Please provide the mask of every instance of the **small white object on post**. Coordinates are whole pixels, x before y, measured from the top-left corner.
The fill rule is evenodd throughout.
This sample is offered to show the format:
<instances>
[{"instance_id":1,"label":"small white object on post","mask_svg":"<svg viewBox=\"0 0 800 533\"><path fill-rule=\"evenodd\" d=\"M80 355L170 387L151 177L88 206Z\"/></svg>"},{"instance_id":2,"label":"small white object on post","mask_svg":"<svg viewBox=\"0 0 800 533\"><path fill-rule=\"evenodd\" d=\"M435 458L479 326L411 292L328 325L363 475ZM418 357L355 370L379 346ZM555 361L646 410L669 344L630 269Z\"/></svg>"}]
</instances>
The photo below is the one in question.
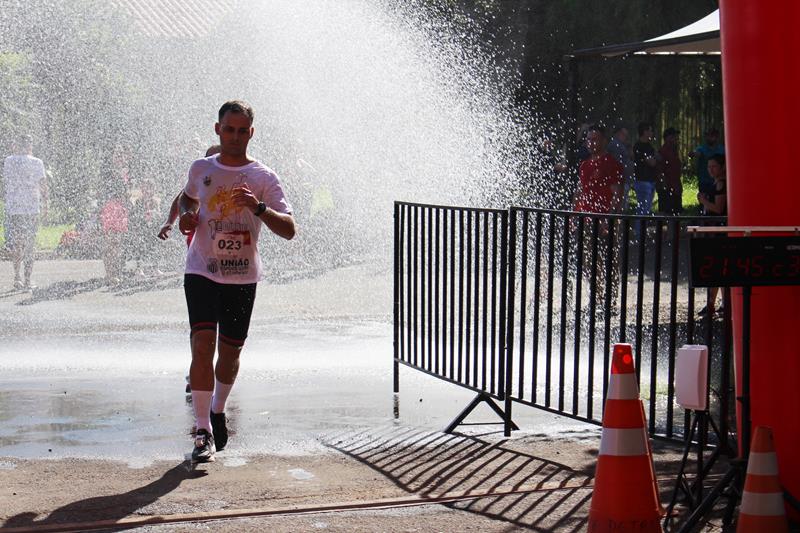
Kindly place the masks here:
<instances>
[{"instance_id":1,"label":"small white object on post","mask_svg":"<svg viewBox=\"0 0 800 533\"><path fill-rule=\"evenodd\" d=\"M684 345L678 351L676 359L675 376L675 400L682 408L700 411L705 411L708 407L707 380L708 372L708 349L706 345Z\"/></svg>"}]
</instances>

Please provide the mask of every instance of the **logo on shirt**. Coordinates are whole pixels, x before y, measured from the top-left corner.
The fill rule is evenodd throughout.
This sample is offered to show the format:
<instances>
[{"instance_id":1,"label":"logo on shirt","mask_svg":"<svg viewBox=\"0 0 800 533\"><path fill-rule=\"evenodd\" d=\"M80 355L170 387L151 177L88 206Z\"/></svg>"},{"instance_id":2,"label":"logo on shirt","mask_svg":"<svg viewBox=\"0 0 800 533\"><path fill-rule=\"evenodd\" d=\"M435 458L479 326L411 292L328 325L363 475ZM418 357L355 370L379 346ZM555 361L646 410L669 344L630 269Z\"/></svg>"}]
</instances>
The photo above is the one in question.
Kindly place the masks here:
<instances>
[{"instance_id":1,"label":"logo on shirt","mask_svg":"<svg viewBox=\"0 0 800 533\"><path fill-rule=\"evenodd\" d=\"M243 258L234 258L232 259L222 259L220 262L221 269L220 271L223 276L229 276L231 275L236 276L247 275L249 271L249 259Z\"/></svg>"},{"instance_id":2,"label":"logo on shirt","mask_svg":"<svg viewBox=\"0 0 800 533\"><path fill-rule=\"evenodd\" d=\"M208 210L222 218L226 218L232 215L232 214L241 212L242 207L236 206L233 200L232 189L227 189L223 186L219 186L207 202Z\"/></svg>"},{"instance_id":3,"label":"logo on shirt","mask_svg":"<svg viewBox=\"0 0 800 533\"><path fill-rule=\"evenodd\" d=\"M250 236L249 225L242 223L232 221L216 219L209 219L208 224L211 231L211 239L215 241L218 233L234 235L240 235L244 236L245 244L250 246Z\"/></svg>"},{"instance_id":4,"label":"logo on shirt","mask_svg":"<svg viewBox=\"0 0 800 533\"><path fill-rule=\"evenodd\" d=\"M217 259L215 258L209 258L207 261L207 268L208 272L213 274L217 272L218 272L219 268Z\"/></svg>"},{"instance_id":5,"label":"logo on shirt","mask_svg":"<svg viewBox=\"0 0 800 533\"><path fill-rule=\"evenodd\" d=\"M205 186L209 186L211 183L211 177L209 176L205 176L203 179L203 183Z\"/></svg>"}]
</instances>

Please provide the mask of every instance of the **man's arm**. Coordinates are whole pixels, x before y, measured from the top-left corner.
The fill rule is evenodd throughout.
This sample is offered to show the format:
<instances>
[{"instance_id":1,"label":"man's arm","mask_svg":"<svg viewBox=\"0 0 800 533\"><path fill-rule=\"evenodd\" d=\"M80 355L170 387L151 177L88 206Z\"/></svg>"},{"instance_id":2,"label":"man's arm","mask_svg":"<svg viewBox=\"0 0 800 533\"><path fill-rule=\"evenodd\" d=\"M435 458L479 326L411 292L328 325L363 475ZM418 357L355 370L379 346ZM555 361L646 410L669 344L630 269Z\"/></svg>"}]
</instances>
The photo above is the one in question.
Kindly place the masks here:
<instances>
[{"instance_id":1,"label":"man's arm","mask_svg":"<svg viewBox=\"0 0 800 533\"><path fill-rule=\"evenodd\" d=\"M295 236L296 232L295 224L293 216L291 214L281 213L272 209L267 207L265 211L258 216L261 221L265 223L270 230L277 235L285 239L290 240Z\"/></svg>"},{"instance_id":2,"label":"man's arm","mask_svg":"<svg viewBox=\"0 0 800 533\"><path fill-rule=\"evenodd\" d=\"M42 177L40 181L40 189L41 207L41 211L43 218L47 218L48 214L49 202L49 194L48 181L46 171Z\"/></svg>"},{"instance_id":3,"label":"man's arm","mask_svg":"<svg viewBox=\"0 0 800 533\"><path fill-rule=\"evenodd\" d=\"M180 194L178 203L180 212L179 225L180 231L185 235L191 233L197 226L199 221L197 213L199 209L199 201L188 196L182 191Z\"/></svg>"},{"instance_id":4,"label":"man's arm","mask_svg":"<svg viewBox=\"0 0 800 533\"><path fill-rule=\"evenodd\" d=\"M179 213L179 202L182 192L181 192L176 195L171 204L167 219L158 232L158 238L165 241L168 237L173 224L178 217Z\"/></svg>"},{"instance_id":5,"label":"man's arm","mask_svg":"<svg viewBox=\"0 0 800 533\"><path fill-rule=\"evenodd\" d=\"M270 230L277 235L285 239L290 240L295 236L296 230L293 216L288 213L281 213L267 206L265 210L257 215L260 220L265 223ZM236 205L249 209L255 214L259 208L260 201L255 196L250 189L246 182L232 190L232 197Z\"/></svg>"}]
</instances>

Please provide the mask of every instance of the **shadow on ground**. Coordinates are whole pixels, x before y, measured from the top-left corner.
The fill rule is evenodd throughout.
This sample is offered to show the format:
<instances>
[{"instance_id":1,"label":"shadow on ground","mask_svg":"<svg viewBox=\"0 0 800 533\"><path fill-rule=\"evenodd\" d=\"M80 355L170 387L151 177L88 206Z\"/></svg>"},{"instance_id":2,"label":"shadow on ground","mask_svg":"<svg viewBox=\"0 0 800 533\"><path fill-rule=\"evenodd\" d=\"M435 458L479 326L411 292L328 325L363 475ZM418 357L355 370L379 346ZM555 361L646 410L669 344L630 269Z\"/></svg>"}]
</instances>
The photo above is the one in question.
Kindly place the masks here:
<instances>
[{"instance_id":1,"label":"shadow on ground","mask_svg":"<svg viewBox=\"0 0 800 533\"><path fill-rule=\"evenodd\" d=\"M112 286L108 286L102 278L94 278L84 281L64 281L56 282L44 287L39 287L33 290L28 298L19 301L17 305L27 306L47 301L65 300L81 294L101 290L111 293L117 296L127 296L146 291L159 291L182 286L182 278L175 274L142 279L130 278Z\"/></svg>"},{"instance_id":2,"label":"shadow on ground","mask_svg":"<svg viewBox=\"0 0 800 533\"><path fill-rule=\"evenodd\" d=\"M449 507L508 522L510 531L522 527L535 531L577 532L585 529L591 495L591 477L594 463L581 460L582 464L592 464L590 471L580 470L515 449L508 440L492 442L479 437L426 431L410 428L389 428L382 431L343 435L329 439L326 445L368 466L392 481L405 491L429 498L441 497L449 494L470 492L493 493L521 491L512 495L492 495L474 500L447 504Z\"/></svg>"},{"instance_id":3,"label":"shadow on ground","mask_svg":"<svg viewBox=\"0 0 800 533\"><path fill-rule=\"evenodd\" d=\"M21 513L11 517L2 525L0 529L41 527L62 524L73 524L85 521L87 516L91 517L92 522L101 521L115 521L130 516L140 509L157 501L162 497L176 489L184 480L200 478L208 474L204 471L190 468L187 462L182 462L164 473L160 478L148 484L124 493L83 499L66 505L53 511L47 517L36 521L37 514L32 512ZM108 528L104 530L122 531L137 526Z\"/></svg>"}]
</instances>

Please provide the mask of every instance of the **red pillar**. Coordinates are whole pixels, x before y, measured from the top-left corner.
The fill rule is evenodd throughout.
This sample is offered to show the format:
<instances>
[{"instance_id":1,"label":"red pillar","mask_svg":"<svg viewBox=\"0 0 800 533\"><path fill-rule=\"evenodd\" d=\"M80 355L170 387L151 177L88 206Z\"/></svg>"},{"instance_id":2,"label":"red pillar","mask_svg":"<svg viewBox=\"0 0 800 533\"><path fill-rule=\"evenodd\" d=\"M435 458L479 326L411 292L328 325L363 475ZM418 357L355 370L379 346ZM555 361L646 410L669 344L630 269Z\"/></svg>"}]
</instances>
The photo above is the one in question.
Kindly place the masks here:
<instances>
[{"instance_id":1,"label":"red pillar","mask_svg":"<svg viewBox=\"0 0 800 533\"><path fill-rule=\"evenodd\" d=\"M800 1L722 0L720 10L729 221L729 225L767 225L800 226L800 67ZM754 425L767 425L773 427L781 484L796 498L800 498L800 287L755 287L752 292L751 363L752 420ZM737 289L739 296L734 298L734 331L741 332L741 291ZM737 393L740 389L741 337L736 333Z\"/></svg>"}]
</instances>

